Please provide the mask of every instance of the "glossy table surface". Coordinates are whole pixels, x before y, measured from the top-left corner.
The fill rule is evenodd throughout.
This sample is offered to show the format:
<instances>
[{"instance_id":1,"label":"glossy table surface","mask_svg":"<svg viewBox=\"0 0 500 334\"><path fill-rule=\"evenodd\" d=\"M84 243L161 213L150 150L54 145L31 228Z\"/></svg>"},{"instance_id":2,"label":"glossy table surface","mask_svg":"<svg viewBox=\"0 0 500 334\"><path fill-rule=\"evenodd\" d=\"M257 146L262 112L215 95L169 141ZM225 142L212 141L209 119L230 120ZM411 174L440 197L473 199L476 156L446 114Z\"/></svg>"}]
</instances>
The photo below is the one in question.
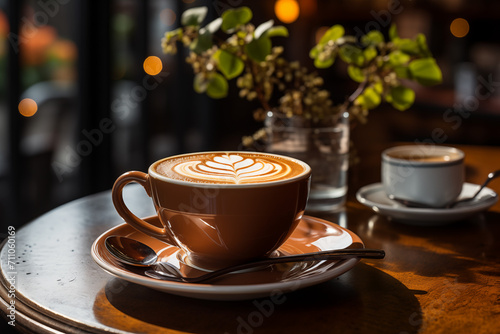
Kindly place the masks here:
<instances>
[{"instance_id":1,"label":"glossy table surface","mask_svg":"<svg viewBox=\"0 0 500 334\"><path fill-rule=\"evenodd\" d=\"M355 200L354 195L359 187L379 181L381 149L360 153L361 162L350 169L349 198L343 211L320 216L346 227L361 237L367 248L383 248L387 253L385 260L363 260L347 273L321 284L286 294L282 302L264 310L259 307L265 299L238 301L213 301L193 299L162 293L112 277L96 265L90 256L90 246L100 234L122 222L113 208L109 191L71 202L47 213L15 232L15 252L10 252L7 241L2 245L0 303L3 315L12 313L7 307L14 299L16 329L24 332L45 333L316 333L498 333L500 325L500 204L469 219L441 226L414 226L402 224L380 216ZM481 183L487 173L500 167L500 148L459 146L466 152L467 182ZM150 200L141 187L131 186L126 189L125 200L138 215L147 216L154 213ZM490 183L490 188L500 193L500 180Z\"/></svg>"}]
</instances>

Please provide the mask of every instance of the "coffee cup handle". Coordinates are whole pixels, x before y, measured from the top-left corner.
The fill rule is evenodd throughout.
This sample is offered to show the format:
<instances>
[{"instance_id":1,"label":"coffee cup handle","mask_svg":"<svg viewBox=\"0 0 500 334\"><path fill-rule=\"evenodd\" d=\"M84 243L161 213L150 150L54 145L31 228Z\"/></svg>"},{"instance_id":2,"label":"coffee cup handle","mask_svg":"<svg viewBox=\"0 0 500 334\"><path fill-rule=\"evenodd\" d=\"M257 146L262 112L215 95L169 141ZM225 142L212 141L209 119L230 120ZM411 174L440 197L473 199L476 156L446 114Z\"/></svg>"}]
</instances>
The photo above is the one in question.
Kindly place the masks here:
<instances>
[{"instance_id":1,"label":"coffee cup handle","mask_svg":"<svg viewBox=\"0 0 500 334\"><path fill-rule=\"evenodd\" d=\"M131 171L125 173L118 177L113 186L112 191L112 201L118 213L125 221L127 223L136 229L146 234L157 238L170 244L175 245L165 227L161 228L153 225L139 218L131 212L124 202L123 197L123 189L128 183L135 182L143 186L150 198L151 196L151 188L149 180L149 175L145 173L137 171Z\"/></svg>"}]
</instances>

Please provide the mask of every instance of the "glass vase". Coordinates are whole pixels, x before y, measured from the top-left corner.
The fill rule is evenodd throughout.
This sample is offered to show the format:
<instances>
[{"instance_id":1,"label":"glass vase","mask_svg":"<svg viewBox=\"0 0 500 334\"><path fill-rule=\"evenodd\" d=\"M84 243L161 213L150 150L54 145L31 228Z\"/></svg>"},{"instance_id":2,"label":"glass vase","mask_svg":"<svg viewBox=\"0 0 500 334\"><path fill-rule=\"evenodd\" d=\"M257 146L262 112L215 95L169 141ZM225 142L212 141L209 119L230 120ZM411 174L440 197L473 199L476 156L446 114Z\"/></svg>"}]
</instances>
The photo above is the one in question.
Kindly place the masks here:
<instances>
[{"instance_id":1,"label":"glass vase","mask_svg":"<svg viewBox=\"0 0 500 334\"><path fill-rule=\"evenodd\" d=\"M314 126L302 117L298 116L287 117L273 112L268 112L265 122L265 127L267 136L266 149L269 152L294 157L308 163L312 169L311 189L306 211L311 212L331 212L336 211L344 205L347 192L347 177L349 165L349 113L343 113L333 121L326 125Z\"/></svg>"}]
</instances>

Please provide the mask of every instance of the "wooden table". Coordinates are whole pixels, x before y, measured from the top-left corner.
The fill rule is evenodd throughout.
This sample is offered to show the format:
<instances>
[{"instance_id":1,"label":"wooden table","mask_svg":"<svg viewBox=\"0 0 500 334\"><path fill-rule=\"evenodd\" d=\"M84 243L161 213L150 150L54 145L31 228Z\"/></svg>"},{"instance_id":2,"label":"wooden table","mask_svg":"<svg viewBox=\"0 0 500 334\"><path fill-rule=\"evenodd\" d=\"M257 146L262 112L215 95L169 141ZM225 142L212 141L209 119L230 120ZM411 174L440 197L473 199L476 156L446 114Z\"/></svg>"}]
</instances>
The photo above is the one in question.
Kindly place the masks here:
<instances>
[{"instance_id":1,"label":"wooden table","mask_svg":"<svg viewBox=\"0 0 500 334\"><path fill-rule=\"evenodd\" d=\"M361 237L368 248L383 248L387 254L385 260L364 260L348 272L330 281L285 295L286 299L265 316L258 316L254 301L210 301L191 299L162 293L112 277L97 266L90 257L90 245L100 234L121 222L112 205L109 191L77 200L51 211L15 232L15 262L10 269L8 265L8 242L2 245L0 302L3 313L9 315L8 303L15 301L15 329L32 333L307 333L499 333L500 326L500 204L468 220L438 227L420 227L401 224L377 215L354 199L354 194L360 186L379 181L380 149L361 153L361 163L351 169L349 199L343 212L326 215L322 217L342 224ZM500 167L500 147L460 147L466 152L467 182L481 183L487 172ZM137 214L146 216L153 214L153 208L141 187L130 186L126 192L126 200ZM239 326L250 319L259 326L245 327ZM492 181L491 188L500 191L500 181ZM9 296L9 279L13 284L14 299Z\"/></svg>"}]
</instances>

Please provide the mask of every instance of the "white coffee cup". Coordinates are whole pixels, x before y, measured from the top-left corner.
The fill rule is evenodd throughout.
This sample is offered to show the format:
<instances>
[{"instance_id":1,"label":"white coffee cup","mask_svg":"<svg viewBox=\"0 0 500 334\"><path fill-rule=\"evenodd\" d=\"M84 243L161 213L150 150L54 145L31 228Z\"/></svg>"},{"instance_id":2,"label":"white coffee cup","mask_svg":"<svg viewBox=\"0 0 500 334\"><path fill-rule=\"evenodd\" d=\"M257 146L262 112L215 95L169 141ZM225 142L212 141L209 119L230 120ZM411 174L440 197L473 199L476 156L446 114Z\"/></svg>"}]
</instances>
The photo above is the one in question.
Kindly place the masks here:
<instances>
[{"instance_id":1,"label":"white coffee cup","mask_svg":"<svg viewBox=\"0 0 500 334\"><path fill-rule=\"evenodd\" d=\"M433 207L442 207L452 203L461 193L464 181L464 153L457 148L434 145L404 145L390 148L382 152L381 178L384 189L389 198L395 198L424 204Z\"/></svg>"}]
</instances>

